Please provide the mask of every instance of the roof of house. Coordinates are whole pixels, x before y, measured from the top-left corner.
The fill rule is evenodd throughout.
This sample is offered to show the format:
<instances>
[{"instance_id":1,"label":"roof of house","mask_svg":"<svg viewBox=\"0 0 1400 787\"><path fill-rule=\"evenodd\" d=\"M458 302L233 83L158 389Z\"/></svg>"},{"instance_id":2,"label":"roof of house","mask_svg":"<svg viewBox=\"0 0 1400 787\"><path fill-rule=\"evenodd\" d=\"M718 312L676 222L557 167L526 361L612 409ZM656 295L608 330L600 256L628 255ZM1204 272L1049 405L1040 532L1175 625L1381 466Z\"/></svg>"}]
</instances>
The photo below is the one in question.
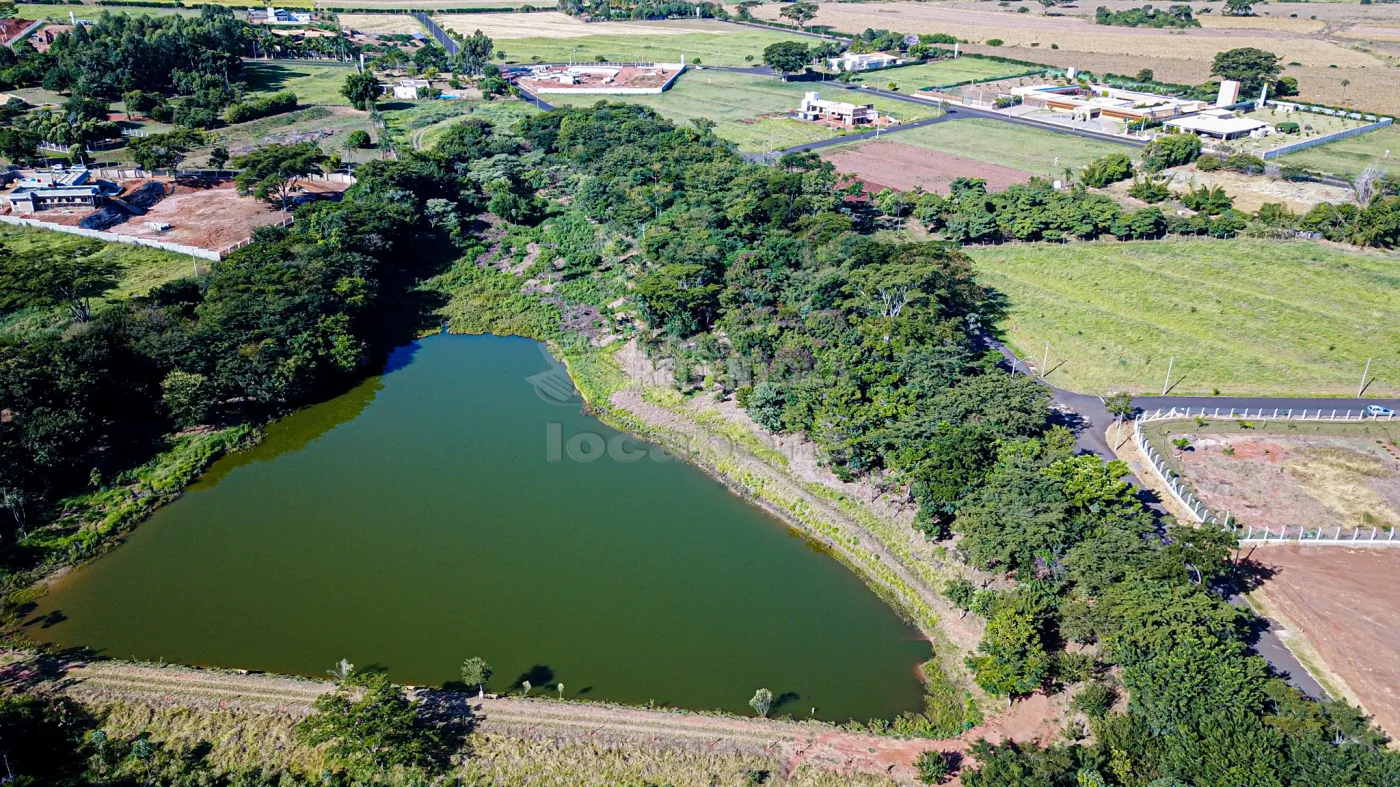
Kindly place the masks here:
<instances>
[{"instance_id":1,"label":"roof of house","mask_svg":"<svg viewBox=\"0 0 1400 787\"><path fill-rule=\"evenodd\" d=\"M1266 124L1253 119L1230 116L1222 116L1217 113L1201 113L1167 121L1165 125L1189 131L1224 135L1246 133L1265 128Z\"/></svg>"}]
</instances>

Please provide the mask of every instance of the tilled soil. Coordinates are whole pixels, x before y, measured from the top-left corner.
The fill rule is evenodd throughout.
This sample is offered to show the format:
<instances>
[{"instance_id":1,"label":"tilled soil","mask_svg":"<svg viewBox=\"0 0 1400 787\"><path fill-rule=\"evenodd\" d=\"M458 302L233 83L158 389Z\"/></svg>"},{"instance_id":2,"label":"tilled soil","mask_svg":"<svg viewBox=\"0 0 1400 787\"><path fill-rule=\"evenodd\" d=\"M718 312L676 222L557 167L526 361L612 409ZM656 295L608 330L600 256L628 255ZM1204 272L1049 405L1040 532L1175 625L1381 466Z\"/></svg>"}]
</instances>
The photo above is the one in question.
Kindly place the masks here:
<instances>
[{"instance_id":1,"label":"tilled soil","mask_svg":"<svg viewBox=\"0 0 1400 787\"><path fill-rule=\"evenodd\" d=\"M901 190L910 190L919 185L925 190L947 195L952 179L959 177L984 178L990 191L1000 191L1013 184L1025 183L1032 177L1032 173L896 142L873 142L822 154L823 158L832 163L839 172L850 175L869 184Z\"/></svg>"}]
</instances>

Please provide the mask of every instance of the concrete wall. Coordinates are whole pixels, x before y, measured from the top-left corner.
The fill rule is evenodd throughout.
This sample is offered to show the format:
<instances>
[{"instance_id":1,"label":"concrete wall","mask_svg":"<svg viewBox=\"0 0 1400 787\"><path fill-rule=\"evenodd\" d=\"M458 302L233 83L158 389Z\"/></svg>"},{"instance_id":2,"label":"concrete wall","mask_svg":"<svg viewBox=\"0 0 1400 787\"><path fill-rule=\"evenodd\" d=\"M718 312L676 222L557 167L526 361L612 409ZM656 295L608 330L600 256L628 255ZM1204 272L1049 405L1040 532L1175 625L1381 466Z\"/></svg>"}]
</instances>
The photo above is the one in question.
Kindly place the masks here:
<instances>
[{"instance_id":1,"label":"concrete wall","mask_svg":"<svg viewBox=\"0 0 1400 787\"><path fill-rule=\"evenodd\" d=\"M0 222L13 225L30 227L68 233L109 242L115 242L146 246L217 262L222 258L219 252L180 244L166 242L148 238L116 234L110 232L90 230L78 227L10 216L0 215Z\"/></svg>"},{"instance_id":2,"label":"concrete wall","mask_svg":"<svg viewBox=\"0 0 1400 787\"><path fill-rule=\"evenodd\" d=\"M1287 154L1305 150L1320 145L1370 132L1391 125L1394 121L1390 118L1383 118L1377 122L1319 137L1303 140L1264 152L1262 157L1266 160L1274 159Z\"/></svg>"}]
</instances>

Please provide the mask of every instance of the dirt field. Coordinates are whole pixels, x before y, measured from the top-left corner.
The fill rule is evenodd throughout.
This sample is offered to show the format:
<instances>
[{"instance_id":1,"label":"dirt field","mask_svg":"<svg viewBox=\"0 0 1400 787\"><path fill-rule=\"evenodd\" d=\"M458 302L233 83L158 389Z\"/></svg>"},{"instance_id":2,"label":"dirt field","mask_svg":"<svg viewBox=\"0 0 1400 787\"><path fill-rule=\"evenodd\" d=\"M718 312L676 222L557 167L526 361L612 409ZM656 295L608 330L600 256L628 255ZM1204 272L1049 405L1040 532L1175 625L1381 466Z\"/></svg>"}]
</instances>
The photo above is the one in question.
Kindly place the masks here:
<instances>
[{"instance_id":1,"label":"dirt field","mask_svg":"<svg viewBox=\"0 0 1400 787\"><path fill-rule=\"evenodd\" d=\"M216 188L202 189L176 185L173 192L146 213L109 229L115 234L152 238L216 251L221 250L250 237L254 228L280 222L282 215L264 203L238 195L232 184L222 184ZM162 232L147 226L147 222L166 222L172 227Z\"/></svg>"},{"instance_id":2,"label":"dirt field","mask_svg":"<svg viewBox=\"0 0 1400 787\"><path fill-rule=\"evenodd\" d=\"M480 30L494 39L557 38L575 38L610 35L659 36L693 33L716 33L734 29L701 20L694 22L651 24L640 22L603 22L585 23L577 18L558 12L540 12L525 14L510 13L458 14L437 15L434 20L445 28L467 34Z\"/></svg>"},{"instance_id":3,"label":"dirt field","mask_svg":"<svg viewBox=\"0 0 1400 787\"><path fill-rule=\"evenodd\" d=\"M398 33L409 34L426 32L414 17L408 14L338 14L339 23L358 32L370 34L387 34Z\"/></svg>"},{"instance_id":4,"label":"dirt field","mask_svg":"<svg viewBox=\"0 0 1400 787\"><path fill-rule=\"evenodd\" d=\"M1118 9L1142 5L1112 0L1063 8L1052 15L1015 13L1016 4L1001 10L988 10L988 4L965 2L929 3L880 2L855 4L823 3L813 23L833 26L837 30L889 29L909 33L949 33L969 42L964 51L999 55L1060 67L1072 66L1095 73L1135 74L1142 68L1152 69L1158 80L1195 84L1208 80L1211 60L1217 52L1238 47L1256 47L1278 54L1286 65L1284 73L1299 79L1301 98L1331 104L1343 104L1379 112L1400 112L1400 92L1393 89L1400 71L1383 49L1394 41L1400 9L1376 5L1362 7L1356 4L1285 4L1256 7L1257 18L1220 18L1218 12L1201 16L1203 28L1180 30L1100 26L1091 19L1098 4ZM779 6L767 5L753 9L756 16L776 19ZM997 37L1005 42L1001 47L988 47L982 43Z\"/></svg>"},{"instance_id":5,"label":"dirt field","mask_svg":"<svg viewBox=\"0 0 1400 787\"><path fill-rule=\"evenodd\" d=\"M925 190L947 195L949 183L956 177L986 178L990 191L1000 191L1013 184L1027 182L1032 174L1023 171L994 165L967 158L895 142L873 142L822 154L824 159L833 163L839 172L851 175L863 181L875 192L886 186L898 190L908 190L920 185Z\"/></svg>"},{"instance_id":6,"label":"dirt field","mask_svg":"<svg viewBox=\"0 0 1400 787\"><path fill-rule=\"evenodd\" d=\"M1373 526L1384 536L1386 527L1400 528L1400 450L1395 443L1400 425L1376 424L1367 426L1369 434L1339 426L1296 424L1292 431L1286 425L1270 424L1268 433L1257 433L1257 428L1243 431L1233 422L1213 424L1202 430L1184 422L1174 424L1169 439L1187 438L1191 446L1185 450L1168 449L1170 459L1194 487L1205 504L1214 510L1228 511L1245 526L1288 527L1358 528L1368 533ZM1168 440L1156 439L1160 452Z\"/></svg>"},{"instance_id":7,"label":"dirt field","mask_svg":"<svg viewBox=\"0 0 1400 787\"><path fill-rule=\"evenodd\" d=\"M1250 561L1274 573L1251 597L1295 638L1302 638L1305 648L1290 647L1307 663L1310 649L1321 663L1323 680L1353 703L1361 706L1390 737L1400 737L1400 659L1400 586L1393 580L1400 575L1400 547L1356 548L1277 546L1253 550Z\"/></svg>"},{"instance_id":8,"label":"dirt field","mask_svg":"<svg viewBox=\"0 0 1400 787\"><path fill-rule=\"evenodd\" d=\"M1249 176L1223 170L1209 173L1196 170L1193 165L1169 170L1172 179L1169 185L1173 191L1181 192L1193 186L1220 186L1234 201L1234 208L1253 214L1265 203L1282 203L1295 213L1301 214L1324 202L1340 204L1354 202L1354 193L1351 189L1314 182L1296 182L1261 176ZM1107 190L1116 197L1126 198L1132 181L1123 181L1109 186ZM1141 204L1133 202L1136 208Z\"/></svg>"}]
</instances>

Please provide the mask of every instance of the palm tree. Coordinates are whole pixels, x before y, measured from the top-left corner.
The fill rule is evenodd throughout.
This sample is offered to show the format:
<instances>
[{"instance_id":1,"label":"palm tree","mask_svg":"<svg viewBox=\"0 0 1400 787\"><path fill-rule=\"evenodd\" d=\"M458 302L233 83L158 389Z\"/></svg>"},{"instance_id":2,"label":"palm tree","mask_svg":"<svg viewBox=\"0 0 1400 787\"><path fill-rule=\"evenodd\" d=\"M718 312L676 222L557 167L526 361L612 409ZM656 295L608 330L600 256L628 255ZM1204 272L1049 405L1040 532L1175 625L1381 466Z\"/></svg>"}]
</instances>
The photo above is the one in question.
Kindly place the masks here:
<instances>
[{"instance_id":1,"label":"palm tree","mask_svg":"<svg viewBox=\"0 0 1400 787\"><path fill-rule=\"evenodd\" d=\"M1341 79L1341 85L1343 89L1342 96L1342 101L1345 102L1346 100L1346 93L1347 89L1351 83L1350 79Z\"/></svg>"},{"instance_id":2,"label":"palm tree","mask_svg":"<svg viewBox=\"0 0 1400 787\"><path fill-rule=\"evenodd\" d=\"M355 666L346 659L341 659L335 667L327 672L337 683L343 683L355 674Z\"/></svg>"}]
</instances>

